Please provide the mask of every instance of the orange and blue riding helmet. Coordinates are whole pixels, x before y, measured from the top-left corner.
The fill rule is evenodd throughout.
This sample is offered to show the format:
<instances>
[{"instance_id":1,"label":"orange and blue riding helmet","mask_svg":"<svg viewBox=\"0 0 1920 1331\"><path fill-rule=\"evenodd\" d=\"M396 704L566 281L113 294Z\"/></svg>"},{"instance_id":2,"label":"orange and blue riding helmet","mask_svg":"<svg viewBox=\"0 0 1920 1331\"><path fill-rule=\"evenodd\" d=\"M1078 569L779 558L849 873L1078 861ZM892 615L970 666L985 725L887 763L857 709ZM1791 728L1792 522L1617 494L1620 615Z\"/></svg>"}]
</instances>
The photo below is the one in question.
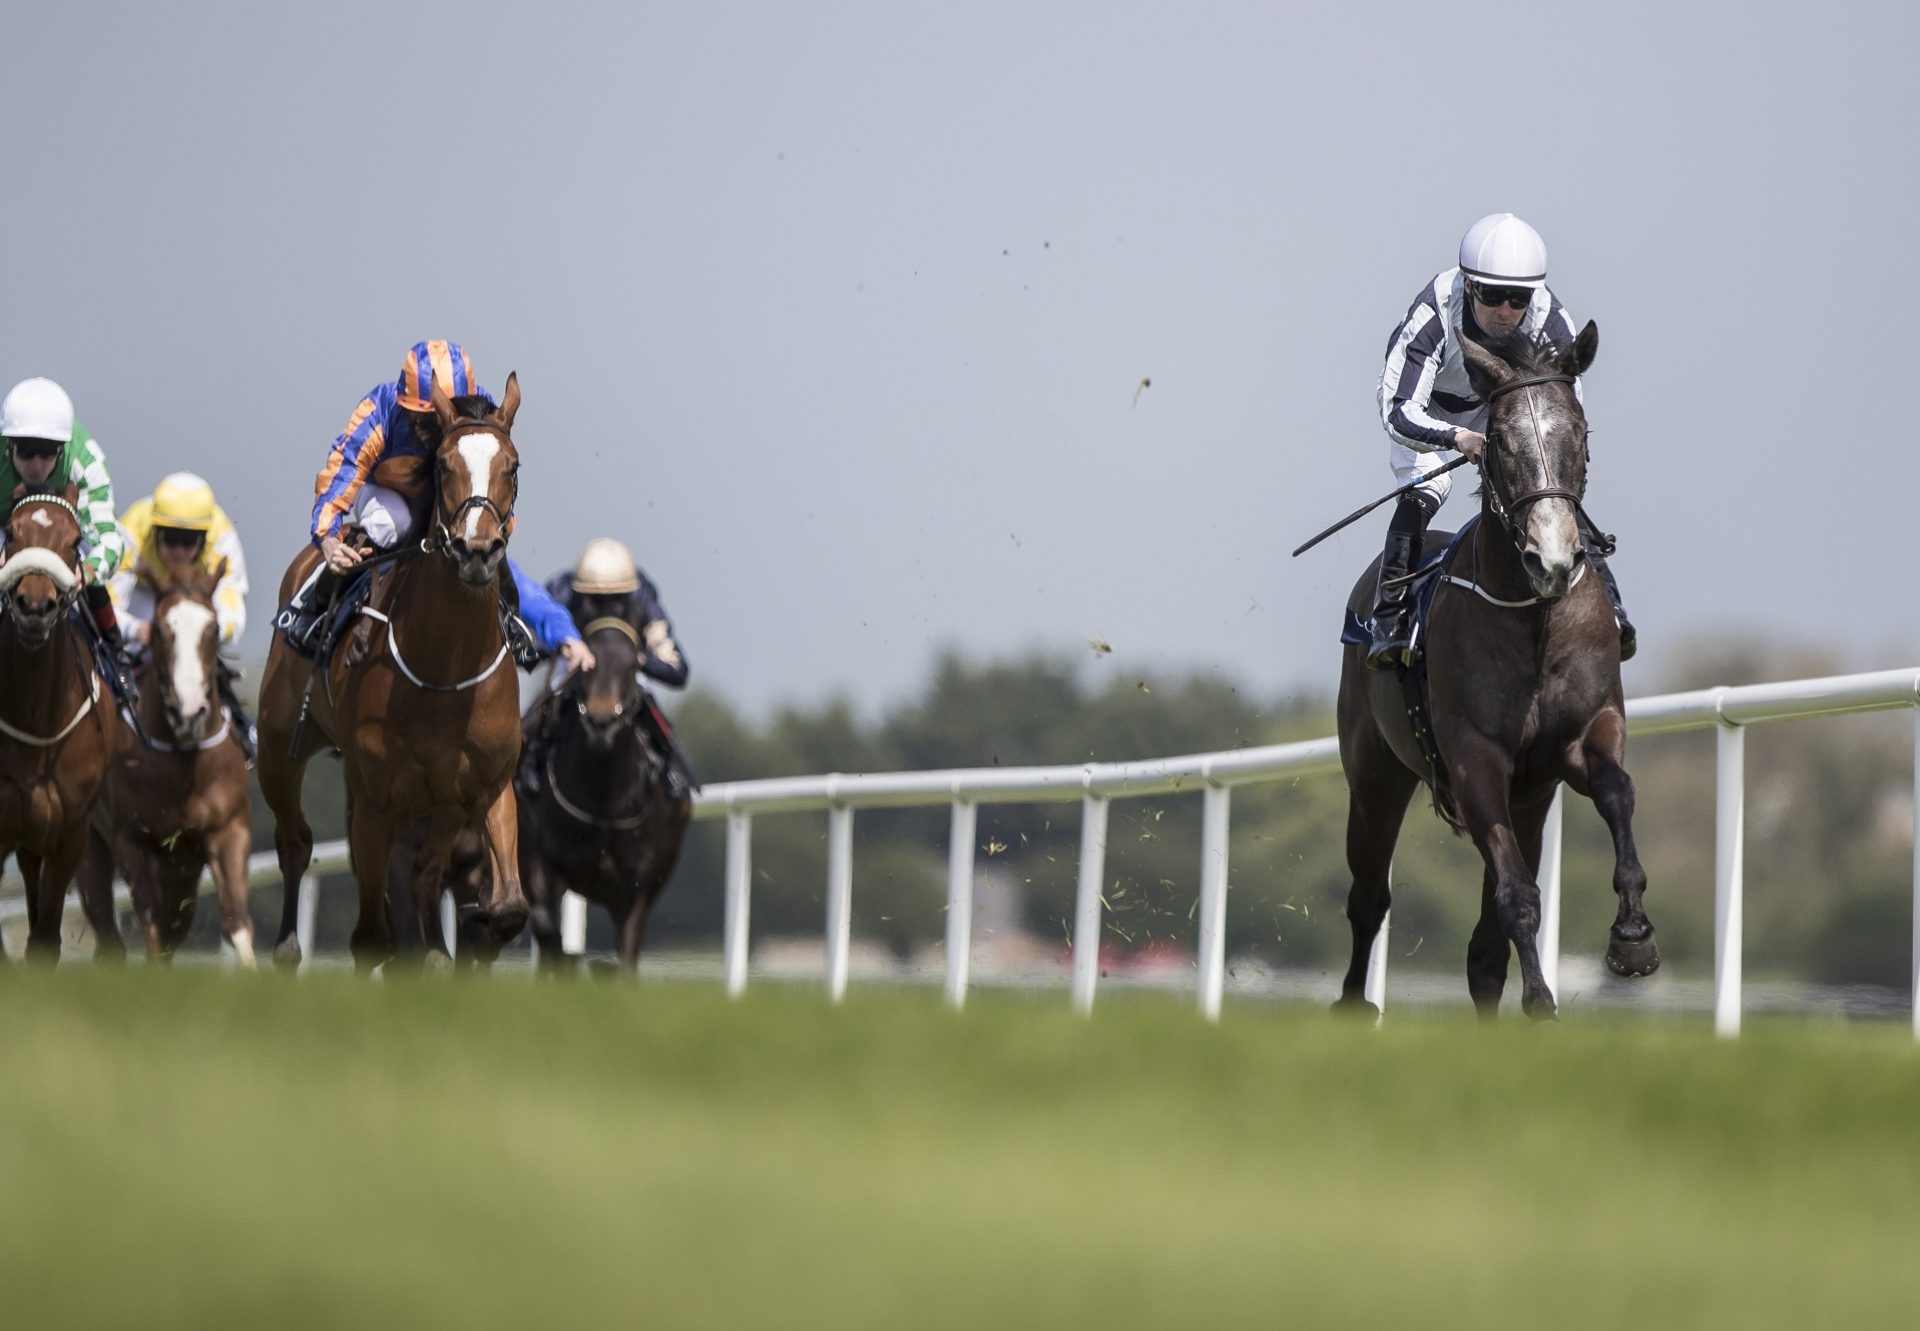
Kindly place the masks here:
<instances>
[{"instance_id":1,"label":"orange and blue riding helmet","mask_svg":"<svg viewBox=\"0 0 1920 1331\"><path fill-rule=\"evenodd\" d=\"M470 357L459 344L444 340L417 342L407 353L398 382L397 403L404 409L417 412L430 412L432 385L436 376L451 398L478 393Z\"/></svg>"}]
</instances>

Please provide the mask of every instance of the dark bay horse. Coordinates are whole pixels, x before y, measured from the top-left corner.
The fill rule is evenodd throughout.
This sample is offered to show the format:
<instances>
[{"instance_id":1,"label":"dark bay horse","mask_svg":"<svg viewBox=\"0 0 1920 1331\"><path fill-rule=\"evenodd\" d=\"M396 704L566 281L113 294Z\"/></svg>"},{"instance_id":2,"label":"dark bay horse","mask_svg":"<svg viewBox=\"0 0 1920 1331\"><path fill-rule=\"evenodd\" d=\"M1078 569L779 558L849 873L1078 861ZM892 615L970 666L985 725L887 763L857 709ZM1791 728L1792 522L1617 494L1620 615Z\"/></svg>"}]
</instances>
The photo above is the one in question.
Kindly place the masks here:
<instances>
[{"instance_id":1,"label":"dark bay horse","mask_svg":"<svg viewBox=\"0 0 1920 1331\"><path fill-rule=\"evenodd\" d=\"M129 736L115 714L73 610L85 587L80 552L84 527L76 508L77 488L70 486L62 494L29 487L21 491L8 523L4 562L0 562L0 694L0 864L15 854L25 882L29 922L28 956L50 963L58 961L64 900L85 852L89 811L105 783L110 759ZM82 892L82 905L97 936L97 955L106 960L125 956L110 897Z\"/></svg>"},{"instance_id":2,"label":"dark bay horse","mask_svg":"<svg viewBox=\"0 0 1920 1331\"><path fill-rule=\"evenodd\" d=\"M666 755L656 751L643 724L644 709L653 706L637 677L641 654L639 630L625 619L610 615L588 621L583 636L597 659L593 670L574 674L542 705L558 710L544 771L533 774L538 793L528 797L525 782L519 788L521 866L543 969L566 964L558 923L561 894L568 889L607 909L615 927L620 964L630 972L637 967L652 906L665 887L678 858L692 809L691 796L670 789Z\"/></svg>"},{"instance_id":3,"label":"dark bay horse","mask_svg":"<svg viewBox=\"0 0 1920 1331\"><path fill-rule=\"evenodd\" d=\"M395 943L386 903L391 847L419 819L428 822L426 854L414 895L421 919L435 921L450 847L462 826L482 835L492 871L490 897L466 912L478 938L494 952L523 928L528 908L520 887L516 817L510 782L520 748L517 676L500 621L501 588L519 461L509 432L521 398L516 376L509 376L499 407L484 416L461 416L437 380L432 401L443 435L434 460L434 496L425 537L380 578L364 615L379 632L342 633L311 691L311 715L296 752L290 752L313 667L276 635L262 681L258 773L263 796L273 813L285 897L275 959L295 963L300 953L294 934L298 885L311 860L312 832L301 811L300 789L307 762L330 743L342 750L347 788L349 835L360 906L350 945L360 970L370 970L392 955ZM292 562L280 588L283 603L316 567L320 552L308 548Z\"/></svg>"},{"instance_id":4,"label":"dark bay horse","mask_svg":"<svg viewBox=\"0 0 1920 1331\"><path fill-rule=\"evenodd\" d=\"M145 570L156 596L141 707L146 743L136 737L122 746L111 768L104 797L96 804L82 876L82 895L109 893L116 865L129 883L151 960L169 962L192 926L203 870L211 869L217 890L223 934L243 968L255 967L254 936L248 905L248 860L251 849L251 817L246 756L235 733L235 720L218 697L218 622L212 596L227 566L223 559L213 570L176 575L166 567Z\"/></svg>"},{"instance_id":5,"label":"dark bay horse","mask_svg":"<svg viewBox=\"0 0 1920 1331\"><path fill-rule=\"evenodd\" d=\"M1479 521L1448 557L1424 633L1432 735L1445 770L1436 804L1451 823L1471 836L1485 863L1481 914L1468 946L1468 989L1482 1017L1495 1014L1506 982L1510 946L1520 959L1523 1010L1536 1019L1554 1016L1555 1000L1543 977L1536 946L1541 900L1536 880L1545 818L1560 782L1591 798L1613 836L1618 909L1605 959L1615 974L1644 976L1658 967L1660 955L1641 900L1646 880L1631 833L1634 786L1623 765L1625 734L1618 628L1598 578L1588 575L1577 525L1587 474L1587 425L1572 383L1594 360L1599 335L1590 321L1570 347L1544 341L1506 341L1492 349L1462 335L1469 380L1490 406ZM1346 648L1338 706L1340 753L1351 791L1346 853L1353 879L1348 906L1354 949L1337 1008L1374 1009L1362 997L1371 946L1389 907L1389 868L1406 807L1422 780L1434 785L1395 673L1366 670L1364 647ZM1357 583L1348 607L1364 618L1375 593L1376 563Z\"/></svg>"}]
</instances>

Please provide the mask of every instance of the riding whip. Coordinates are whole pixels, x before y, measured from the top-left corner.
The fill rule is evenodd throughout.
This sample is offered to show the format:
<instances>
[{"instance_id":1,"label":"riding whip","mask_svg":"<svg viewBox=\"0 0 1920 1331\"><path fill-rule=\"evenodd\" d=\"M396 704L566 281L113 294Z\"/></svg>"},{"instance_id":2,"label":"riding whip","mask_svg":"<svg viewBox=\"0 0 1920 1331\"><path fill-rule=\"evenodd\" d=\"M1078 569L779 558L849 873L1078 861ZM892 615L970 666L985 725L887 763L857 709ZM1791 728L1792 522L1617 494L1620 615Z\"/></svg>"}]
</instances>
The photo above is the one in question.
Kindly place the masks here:
<instances>
[{"instance_id":1,"label":"riding whip","mask_svg":"<svg viewBox=\"0 0 1920 1331\"><path fill-rule=\"evenodd\" d=\"M1388 501L1408 493L1430 480L1453 470L1473 460L1463 453L1461 456L1450 461L1350 513L1293 550L1292 555L1296 557Z\"/></svg>"}]
</instances>

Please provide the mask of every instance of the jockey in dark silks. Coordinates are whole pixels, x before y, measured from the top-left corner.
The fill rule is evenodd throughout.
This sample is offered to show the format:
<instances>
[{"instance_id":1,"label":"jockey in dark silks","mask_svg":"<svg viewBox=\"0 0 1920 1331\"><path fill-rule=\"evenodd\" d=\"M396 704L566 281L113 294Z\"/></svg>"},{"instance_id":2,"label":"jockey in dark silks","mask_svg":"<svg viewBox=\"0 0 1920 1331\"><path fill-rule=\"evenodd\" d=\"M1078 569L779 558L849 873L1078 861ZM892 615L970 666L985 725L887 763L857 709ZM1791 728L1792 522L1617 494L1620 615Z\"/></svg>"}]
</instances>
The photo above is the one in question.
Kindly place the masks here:
<instances>
[{"instance_id":1,"label":"jockey in dark silks","mask_svg":"<svg viewBox=\"0 0 1920 1331\"><path fill-rule=\"evenodd\" d=\"M7 445L0 452L0 544L5 543L4 529L22 487L42 487L58 495L70 484L78 491L74 510L82 528L81 559L87 615L94 629L98 664L127 708L137 712L137 693L126 667L126 647L107 585L122 558L125 541L116 521L112 483L101 447L76 420L70 396L57 384L46 378L30 378L15 385L0 403L0 433Z\"/></svg>"},{"instance_id":2,"label":"jockey in dark silks","mask_svg":"<svg viewBox=\"0 0 1920 1331\"><path fill-rule=\"evenodd\" d=\"M627 546L616 540L600 537L588 543L572 570L558 573L547 582L546 591L569 612L577 627L608 616L626 622L638 635L641 653L638 669L641 676L671 688L685 687L690 670L653 583L639 570ZM529 715L526 737L527 750L520 769L523 791L536 794L544 777L546 758L552 743L556 698L568 669L557 665L548 695ZM667 721L648 692L639 720L667 766L669 784L676 795L685 794L699 785Z\"/></svg>"},{"instance_id":3,"label":"jockey in dark silks","mask_svg":"<svg viewBox=\"0 0 1920 1331\"><path fill-rule=\"evenodd\" d=\"M350 521L373 550L390 550L409 537L431 499L434 456L440 442L439 425L430 401L436 378L460 409L471 414L492 409L495 401L475 380L470 357L458 344L437 340L418 343L407 353L399 380L378 385L359 402L317 477L309 535L325 556L324 562L276 619L275 626L303 655L315 653L326 630L325 616L346 576L366 555L347 539ZM565 658L574 668L590 668L592 659L566 611L509 557L503 591L514 614L507 619L510 643L524 668L536 658L535 646Z\"/></svg>"}]
</instances>

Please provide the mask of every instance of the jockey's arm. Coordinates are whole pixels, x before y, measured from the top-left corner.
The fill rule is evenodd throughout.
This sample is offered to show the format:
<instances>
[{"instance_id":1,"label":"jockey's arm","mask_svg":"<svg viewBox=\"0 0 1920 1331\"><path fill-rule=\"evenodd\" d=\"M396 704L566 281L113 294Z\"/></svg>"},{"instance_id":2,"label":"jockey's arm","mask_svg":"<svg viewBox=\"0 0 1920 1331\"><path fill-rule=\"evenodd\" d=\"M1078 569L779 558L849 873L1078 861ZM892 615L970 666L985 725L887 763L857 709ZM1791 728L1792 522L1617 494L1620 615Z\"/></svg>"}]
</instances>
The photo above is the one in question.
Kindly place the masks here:
<instances>
[{"instance_id":1,"label":"jockey's arm","mask_svg":"<svg viewBox=\"0 0 1920 1331\"><path fill-rule=\"evenodd\" d=\"M244 630L246 623L245 601L250 589L243 548L236 531L228 521L213 539L210 560L216 565L224 558L226 567L214 591L213 598L219 633L219 645L224 648L234 643Z\"/></svg>"},{"instance_id":2,"label":"jockey's arm","mask_svg":"<svg viewBox=\"0 0 1920 1331\"><path fill-rule=\"evenodd\" d=\"M329 538L337 541L363 486L386 449L387 424L382 395L377 390L360 401L343 432L334 441L326 463L316 477L310 533L312 543L325 549Z\"/></svg>"},{"instance_id":3,"label":"jockey's arm","mask_svg":"<svg viewBox=\"0 0 1920 1331\"><path fill-rule=\"evenodd\" d=\"M71 474L79 484L80 492L77 506L86 529L83 545L83 561L89 580L106 586L124 560L126 547L115 509L112 484L102 452L97 442L77 425L72 443Z\"/></svg>"},{"instance_id":4,"label":"jockey's arm","mask_svg":"<svg viewBox=\"0 0 1920 1331\"><path fill-rule=\"evenodd\" d=\"M564 650L569 643L578 644L577 651L585 651L584 644L569 612L534 578L526 574L516 561L508 557L507 564L519 598L520 614L544 650L565 655L575 665L575 652Z\"/></svg>"}]
</instances>

